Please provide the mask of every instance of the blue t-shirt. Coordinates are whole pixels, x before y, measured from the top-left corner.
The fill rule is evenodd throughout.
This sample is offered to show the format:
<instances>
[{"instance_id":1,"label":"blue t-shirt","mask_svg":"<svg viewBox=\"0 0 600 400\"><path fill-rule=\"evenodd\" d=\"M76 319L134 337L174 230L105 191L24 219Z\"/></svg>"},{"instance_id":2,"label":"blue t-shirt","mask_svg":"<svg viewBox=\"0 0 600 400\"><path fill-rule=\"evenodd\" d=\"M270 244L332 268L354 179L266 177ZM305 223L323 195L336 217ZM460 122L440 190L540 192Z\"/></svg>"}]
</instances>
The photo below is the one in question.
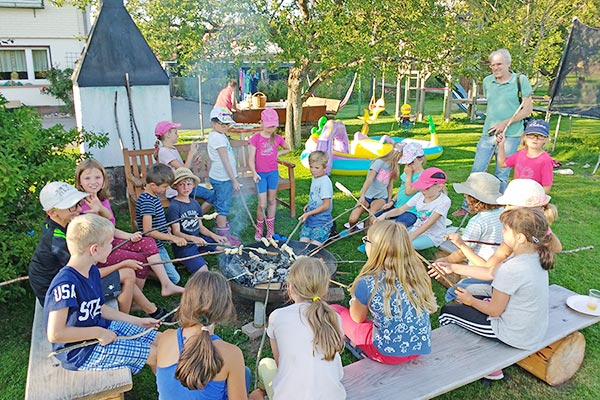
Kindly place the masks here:
<instances>
[{"instance_id":1,"label":"blue t-shirt","mask_svg":"<svg viewBox=\"0 0 600 400\"><path fill-rule=\"evenodd\" d=\"M333 203L332 199L333 195L333 187L330 178L326 175L316 178L312 178L308 203L306 211L310 211L319 207L323 204L323 200L328 198L331 200L329 209L320 213L309 216L306 220L305 226L310 227L321 227L332 221L331 212Z\"/></svg>"},{"instance_id":2,"label":"blue t-shirt","mask_svg":"<svg viewBox=\"0 0 600 400\"><path fill-rule=\"evenodd\" d=\"M142 193L138 198L136 202L136 206L135 210L136 214L136 222L140 231L143 231L142 219L144 215L152 215L152 229L163 225L163 227L157 231L164 233L168 233L168 229L165 225L167 221L160 199L156 196L151 195L147 193ZM165 246L164 242L160 240L156 240L157 247L161 248Z\"/></svg>"},{"instance_id":3,"label":"blue t-shirt","mask_svg":"<svg viewBox=\"0 0 600 400\"><path fill-rule=\"evenodd\" d=\"M110 322L101 317L101 308L105 301L102 289L100 274L96 266L91 267L87 278L72 267L64 266L58 273L52 281L45 298L44 307L44 315L47 326L49 313L60 309L68 308L66 325L76 327L90 327L97 326L108 329ZM65 369L76 370L85 362L93 350L95 346L88 346L55 355ZM79 343L52 343L53 351Z\"/></svg>"},{"instance_id":4,"label":"blue t-shirt","mask_svg":"<svg viewBox=\"0 0 600 400\"><path fill-rule=\"evenodd\" d=\"M212 380L201 390L191 390L181 384L181 382L175 378L175 372L178 362L167 367L156 367L156 379L159 396L159 400L169 399L186 400L223 400L228 398L227 393L227 381L216 381ZM178 346L180 353L183 352L184 339L182 332L182 328L177 328L177 334ZM218 336L213 334L211 338L212 341L219 340L223 340Z\"/></svg>"},{"instance_id":5,"label":"blue t-shirt","mask_svg":"<svg viewBox=\"0 0 600 400\"><path fill-rule=\"evenodd\" d=\"M172 199L166 213L166 218L169 223L183 217L190 217L190 219L186 219L179 221L180 229L182 233L199 237L203 237L200 233L200 221L195 217L200 217L203 215L201 207L197 201L191 198L189 203L182 202L176 199ZM171 246L176 257L186 254L185 250L195 247L199 247L195 244L188 244L188 245L181 247L175 245Z\"/></svg>"},{"instance_id":6,"label":"blue t-shirt","mask_svg":"<svg viewBox=\"0 0 600 400\"><path fill-rule=\"evenodd\" d=\"M385 284L384 279L385 274L383 272L379 277L378 287L370 302L369 300L374 290L375 279L373 275L365 275L356 283L354 296L362 305L367 305L373 318L373 331L372 338L374 346L384 355L401 357L420 354L427 354L431 352L430 336L431 332L431 326L428 312L424 309L419 316L416 309L411 305L401 284L396 279L396 293L392 295L390 299L391 317L387 317L384 313L383 301Z\"/></svg>"},{"instance_id":7,"label":"blue t-shirt","mask_svg":"<svg viewBox=\"0 0 600 400\"><path fill-rule=\"evenodd\" d=\"M405 190L406 174L403 172L400 178L402 182L397 194L397 199L394 208L398 208L402 206L408 202L417 192L416 192L411 195L406 195ZM423 171L421 171L413 174L411 178L411 184L418 180L419 177ZM413 207L406 211L416 213L416 209L417 208Z\"/></svg>"}]
</instances>

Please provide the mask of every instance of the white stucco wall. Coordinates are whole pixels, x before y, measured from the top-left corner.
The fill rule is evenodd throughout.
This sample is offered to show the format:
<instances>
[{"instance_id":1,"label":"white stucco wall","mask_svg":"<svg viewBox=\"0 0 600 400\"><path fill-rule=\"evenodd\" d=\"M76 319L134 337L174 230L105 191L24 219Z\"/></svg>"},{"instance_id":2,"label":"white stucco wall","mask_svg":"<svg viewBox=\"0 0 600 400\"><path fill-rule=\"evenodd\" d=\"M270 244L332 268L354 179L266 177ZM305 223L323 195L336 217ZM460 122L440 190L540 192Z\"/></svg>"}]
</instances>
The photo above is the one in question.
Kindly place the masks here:
<instances>
[{"instance_id":1,"label":"white stucco wall","mask_svg":"<svg viewBox=\"0 0 600 400\"><path fill-rule=\"evenodd\" d=\"M122 152L116 127L114 108L115 91L118 93L117 110L117 115L123 146L129 149L134 148L131 136L129 109L125 87L86 87L80 88L76 86L74 90L76 125L79 129L83 128L88 131L109 133L110 142L108 146L102 149L90 148L86 143L82 147L82 151L89 152L106 167L123 166ZM157 123L162 120L171 120L172 116L169 89L168 85L162 86L132 86L131 91L134 117L142 140L142 147L138 143L137 134L134 129L136 149L142 149L152 148L155 142L154 129Z\"/></svg>"}]
</instances>

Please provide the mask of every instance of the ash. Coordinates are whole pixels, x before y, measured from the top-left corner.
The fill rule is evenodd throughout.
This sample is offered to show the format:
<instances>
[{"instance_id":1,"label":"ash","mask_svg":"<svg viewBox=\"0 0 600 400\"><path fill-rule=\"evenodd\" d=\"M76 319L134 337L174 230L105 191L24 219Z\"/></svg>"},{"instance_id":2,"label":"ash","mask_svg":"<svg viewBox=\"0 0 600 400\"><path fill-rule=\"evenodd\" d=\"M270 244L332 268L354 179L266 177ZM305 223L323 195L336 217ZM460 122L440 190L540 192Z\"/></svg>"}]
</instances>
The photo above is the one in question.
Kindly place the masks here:
<instances>
[{"instance_id":1,"label":"ash","mask_svg":"<svg viewBox=\"0 0 600 400\"><path fill-rule=\"evenodd\" d=\"M262 254L252 251L252 247L246 247L248 253L230 255L222 258L220 264L224 275L231 280L241 285L253 287L260 283L280 282L283 284L288 275L288 271L294 260L291 255L278 250L277 255ZM270 270L274 270L273 277L269 280L269 274Z\"/></svg>"}]
</instances>

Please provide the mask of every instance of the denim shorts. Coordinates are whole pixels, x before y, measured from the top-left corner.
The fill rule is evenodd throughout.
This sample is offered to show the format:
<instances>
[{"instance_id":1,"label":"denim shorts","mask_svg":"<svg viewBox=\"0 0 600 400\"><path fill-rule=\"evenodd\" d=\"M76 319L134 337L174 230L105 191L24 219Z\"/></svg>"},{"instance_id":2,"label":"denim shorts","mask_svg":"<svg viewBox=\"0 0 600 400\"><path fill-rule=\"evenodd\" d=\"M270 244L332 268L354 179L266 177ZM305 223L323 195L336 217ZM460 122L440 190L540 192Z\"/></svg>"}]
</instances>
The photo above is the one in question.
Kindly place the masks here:
<instances>
[{"instance_id":1,"label":"denim shorts","mask_svg":"<svg viewBox=\"0 0 600 400\"><path fill-rule=\"evenodd\" d=\"M365 200L369 206L370 206L373 201L380 199L387 203L388 201L387 197L385 198L365 198Z\"/></svg>"},{"instance_id":2,"label":"denim shorts","mask_svg":"<svg viewBox=\"0 0 600 400\"><path fill-rule=\"evenodd\" d=\"M212 204L213 204L215 195L215 191L211 189L207 189L206 187L199 185L194 188L190 194L190 198L198 199L202 199L206 202Z\"/></svg>"},{"instance_id":3,"label":"denim shorts","mask_svg":"<svg viewBox=\"0 0 600 400\"><path fill-rule=\"evenodd\" d=\"M331 222L324 225L326 226L308 227L305 225L302 226L299 236L301 238L307 238L311 240L317 241L321 243L325 242L329 238L331 227Z\"/></svg>"},{"instance_id":4,"label":"denim shorts","mask_svg":"<svg viewBox=\"0 0 600 400\"><path fill-rule=\"evenodd\" d=\"M233 190L233 184L231 180L223 181L218 181L210 178L210 182L214 189L215 193L213 205L215 209L218 214L226 217L229 213L232 204Z\"/></svg>"},{"instance_id":5,"label":"denim shorts","mask_svg":"<svg viewBox=\"0 0 600 400\"><path fill-rule=\"evenodd\" d=\"M268 190L277 190L278 183L279 179L279 174L277 170L269 172L258 172L258 174L261 178L256 185L257 185L257 193L264 193Z\"/></svg>"}]
</instances>

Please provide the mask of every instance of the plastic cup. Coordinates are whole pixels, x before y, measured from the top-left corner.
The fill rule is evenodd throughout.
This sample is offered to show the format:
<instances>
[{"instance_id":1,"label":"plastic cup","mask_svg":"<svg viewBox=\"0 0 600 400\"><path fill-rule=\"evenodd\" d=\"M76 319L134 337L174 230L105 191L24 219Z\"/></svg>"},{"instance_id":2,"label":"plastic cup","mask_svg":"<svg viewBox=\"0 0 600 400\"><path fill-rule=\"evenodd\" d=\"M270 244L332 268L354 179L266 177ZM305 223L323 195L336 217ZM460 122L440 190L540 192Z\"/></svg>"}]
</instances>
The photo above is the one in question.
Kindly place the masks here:
<instances>
[{"instance_id":1,"label":"plastic cup","mask_svg":"<svg viewBox=\"0 0 600 400\"><path fill-rule=\"evenodd\" d=\"M590 289L589 292L587 307L590 311L596 311L600 305L600 290L594 289Z\"/></svg>"}]
</instances>

